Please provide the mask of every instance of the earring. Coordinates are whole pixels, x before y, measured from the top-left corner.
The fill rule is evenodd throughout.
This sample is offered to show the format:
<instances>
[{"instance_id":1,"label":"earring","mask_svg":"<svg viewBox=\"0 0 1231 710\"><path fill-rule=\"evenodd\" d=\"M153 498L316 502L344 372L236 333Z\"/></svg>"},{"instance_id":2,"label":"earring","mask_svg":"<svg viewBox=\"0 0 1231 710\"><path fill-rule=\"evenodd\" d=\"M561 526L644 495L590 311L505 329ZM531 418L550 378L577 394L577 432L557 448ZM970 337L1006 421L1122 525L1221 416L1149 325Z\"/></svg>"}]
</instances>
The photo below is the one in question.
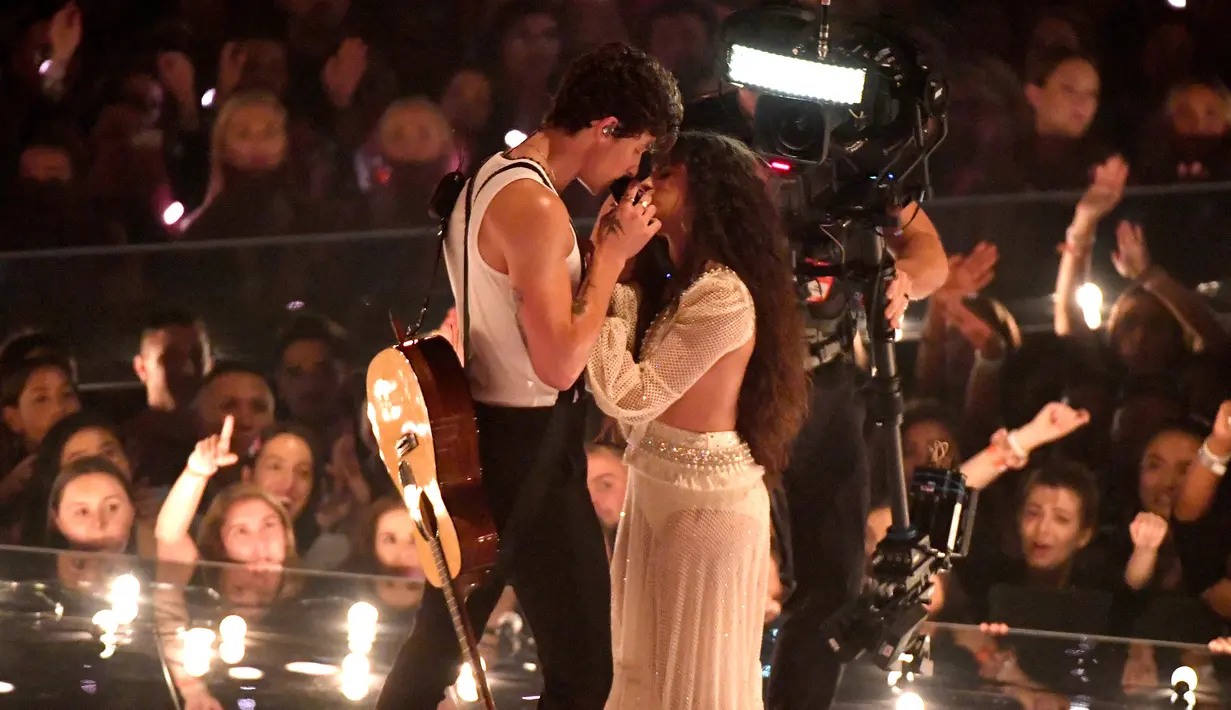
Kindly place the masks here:
<instances>
[{"instance_id":1,"label":"earring","mask_svg":"<svg viewBox=\"0 0 1231 710\"><path fill-rule=\"evenodd\" d=\"M614 127L609 125L603 129L603 134L607 136L612 136L614 132Z\"/></svg>"}]
</instances>

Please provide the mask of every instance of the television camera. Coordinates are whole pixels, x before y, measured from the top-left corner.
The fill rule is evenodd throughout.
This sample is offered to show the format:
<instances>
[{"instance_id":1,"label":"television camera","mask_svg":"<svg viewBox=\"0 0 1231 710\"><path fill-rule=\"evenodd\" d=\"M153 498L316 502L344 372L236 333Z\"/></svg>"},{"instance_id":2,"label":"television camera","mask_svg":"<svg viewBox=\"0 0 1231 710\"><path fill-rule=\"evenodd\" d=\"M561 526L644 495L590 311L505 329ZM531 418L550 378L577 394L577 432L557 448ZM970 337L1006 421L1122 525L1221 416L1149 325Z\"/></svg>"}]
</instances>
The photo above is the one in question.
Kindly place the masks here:
<instances>
[{"instance_id":1,"label":"television camera","mask_svg":"<svg viewBox=\"0 0 1231 710\"><path fill-rule=\"evenodd\" d=\"M831 17L831 0L822 0L817 10L786 2L771 2L733 14L724 22L722 36L726 80L756 95L753 146L775 175L787 230L803 247L794 265L806 299L820 280L844 282L857 290L855 300L862 301L872 367L868 411L887 445L893 523L872 562L872 580L866 592L821 625L829 646L846 661L872 651L878 666L887 670L904 658L918 671L925 662L927 639L919 635L934 577L967 551L976 498L960 473L939 468L920 469L908 483L902 465L902 399L895 352L896 334L885 317L886 293L895 276L894 260L886 248L886 236L901 228L899 213L904 206L923 199L928 190L928 158L947 134L947 84L926 65L910 36L887 21L840 21ZM858 330L858 311L843 303L850 343ZM837 258L811 258L809 253L828 253Z\"/></svg>"}]
</instances>

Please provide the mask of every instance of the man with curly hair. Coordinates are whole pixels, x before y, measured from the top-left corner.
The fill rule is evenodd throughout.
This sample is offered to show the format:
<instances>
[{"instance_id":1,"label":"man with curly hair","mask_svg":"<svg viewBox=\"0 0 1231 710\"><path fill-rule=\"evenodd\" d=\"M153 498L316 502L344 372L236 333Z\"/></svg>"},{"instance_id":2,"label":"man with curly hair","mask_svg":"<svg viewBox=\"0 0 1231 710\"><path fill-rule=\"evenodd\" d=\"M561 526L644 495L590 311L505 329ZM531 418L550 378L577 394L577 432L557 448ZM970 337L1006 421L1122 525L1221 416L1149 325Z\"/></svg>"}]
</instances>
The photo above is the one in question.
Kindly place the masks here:
<instances>
[{"instance_id":1,"label":"man with curly hair","mask_svg":"<svg viewBox=\"0 0 1231 710\"><path fill-rule=\"evenodd\" d=\"M615 284L627 263L661 227L647 194L637 198L639 185L631 184L623 200L608 199L591 234L592 251L586 264L560 193L575 179L595 193L622 177L636 175L643 153L674 136L684 113L675 79L656 61L632 47L612 43L580 56L568 69L541 128L514 149L493 156L476 169L450 215L445 251L477 418L485 490L502 541L501 562L485 584L468 594L467 609L475 630L483 629L505 585L512 584L535 639L544 680L539 709L598 710L605 705L612 681L610 582L604 538L586 487L584 384L579 380L602 327ZM434 710L458 675L460 652L443 596L438 589L427 588L411 635L395 662L376 707L382 710Z\"/></svg>"}]
</instances>

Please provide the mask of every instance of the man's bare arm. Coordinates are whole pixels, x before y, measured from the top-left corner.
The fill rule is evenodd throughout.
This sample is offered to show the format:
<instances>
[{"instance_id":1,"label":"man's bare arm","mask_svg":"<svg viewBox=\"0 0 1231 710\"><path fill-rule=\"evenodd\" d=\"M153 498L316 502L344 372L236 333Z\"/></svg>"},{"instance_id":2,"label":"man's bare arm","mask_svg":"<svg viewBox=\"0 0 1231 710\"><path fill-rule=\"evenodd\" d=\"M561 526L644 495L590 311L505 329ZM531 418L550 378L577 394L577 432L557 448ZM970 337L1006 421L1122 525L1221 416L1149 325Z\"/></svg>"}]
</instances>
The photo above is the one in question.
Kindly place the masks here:
<instances>
[{"instance_id":1,"label":"man's bare arm","mask_svg":"<svg viewBox=\"0 0 1231 710\"><path fill-rule=\"evenodd\" d=\"M599 334L615 284L626 259L616 244L624 229L612 210L594 232L595 247L585 279L574 296L566 259L573 247L574 239L568 212L559 198L542 186L530 181L518 181L501 191L492 202L483 226L495 239L504 255L518 310L518 321L535 373L546 385L563 390L572 385L583 371L590 350Z\"/></svg>"},{"instance_id":2,"label":"man's bare arm","mask_svg":"<svg viewBox=\"0 0 1231 710\"><path fill-rule=\"evenodd\" d=\"M931 221L917 203L911 203L903 209L900 216L902 227L900 233L887 235L886 245L896 260L896 268L909 276L911 287L909 295L914 301L926 298L943 285L948 276L948 261L938 233Z\"/></svg>"}]
</instances>

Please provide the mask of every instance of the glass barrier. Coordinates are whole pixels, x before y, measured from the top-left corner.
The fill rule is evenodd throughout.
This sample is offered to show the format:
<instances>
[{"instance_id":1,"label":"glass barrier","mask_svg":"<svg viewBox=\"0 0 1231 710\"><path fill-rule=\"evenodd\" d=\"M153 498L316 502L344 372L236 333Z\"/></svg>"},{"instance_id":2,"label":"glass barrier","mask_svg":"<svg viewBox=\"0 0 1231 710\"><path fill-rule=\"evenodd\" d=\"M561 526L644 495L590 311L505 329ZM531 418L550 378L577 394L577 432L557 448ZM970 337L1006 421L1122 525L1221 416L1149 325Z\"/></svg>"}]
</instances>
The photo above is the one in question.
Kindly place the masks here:
<instances>
[{"instance_id":1,"label":"glass barrier","mask_svg":"<svg viewBox=\"0 0 1231 710\"><path fill-rule=\"evenodd\" d=\"M192 568L92 553L0 547L0 707L133 707L137 697L142 708L222 707L249 710L265 707L325 708L373 706L382 684L406 680L386 677L395 654L410 631L423 584L395 578L295 570L256 570L234 565L202 563ZM930 624L930 659L886 673L862 659L851 665L843 679L836 708L1120 708L1157 707L1171 696L1176 678L1185 678L1197 707L1226 707L1231 666L1200 643L1183 643L1162 623L1159 640L1092 633L1078 607L1056 617L1067 622L1032 630L1013 628L1005 634L990 635L973 626ZM520 616L512 611L492 622L480 649L498 708L533 708L541 687L532 635ZM473 677L464 673L448 692L458 710L477 707ZM766 629L764 651L767 675L777 629Z\"/></svg>"},{"instance_id":2,"label":"glass barrier","mask_svg":"<svg viewBox=\"0 0 1231 710\"><path fill-rule=\"evenodd\" d=\"M429 284L437 249L436 230L422 229L101 248L86 248L0 254L0 333L34 325L59 331L76 350L83 382L132 380L131 364L142 320L158 308L177 307L197 313L206 321L219 356L270 366L275 333L289 311L306 308L329 315L349 329L360 360L390 342L389 312L414 322L426 292L435 294L427 325L436 324L452 301L443 267L434 285ZM986 292L1006 303L1026 331L1051 329L1051 299L1058 259L1056 251L1080 194L1074 193L1039 193L1019 195L936 199L926 207L951 253L962 253L984 239L998 245L1001 254L996 279ZM1106 306L1125 285L1110 263L1119 218L1142 222L1155 260L1189 286L1228 279L1231 251L1231 184L1133 189L1101 227L1091 279L1102 287ZM1231 311L1231 290L1206 286L1220 310ZM578 219L578 230L586 229L588 215Z\"/></svg>"}]
</instances>

